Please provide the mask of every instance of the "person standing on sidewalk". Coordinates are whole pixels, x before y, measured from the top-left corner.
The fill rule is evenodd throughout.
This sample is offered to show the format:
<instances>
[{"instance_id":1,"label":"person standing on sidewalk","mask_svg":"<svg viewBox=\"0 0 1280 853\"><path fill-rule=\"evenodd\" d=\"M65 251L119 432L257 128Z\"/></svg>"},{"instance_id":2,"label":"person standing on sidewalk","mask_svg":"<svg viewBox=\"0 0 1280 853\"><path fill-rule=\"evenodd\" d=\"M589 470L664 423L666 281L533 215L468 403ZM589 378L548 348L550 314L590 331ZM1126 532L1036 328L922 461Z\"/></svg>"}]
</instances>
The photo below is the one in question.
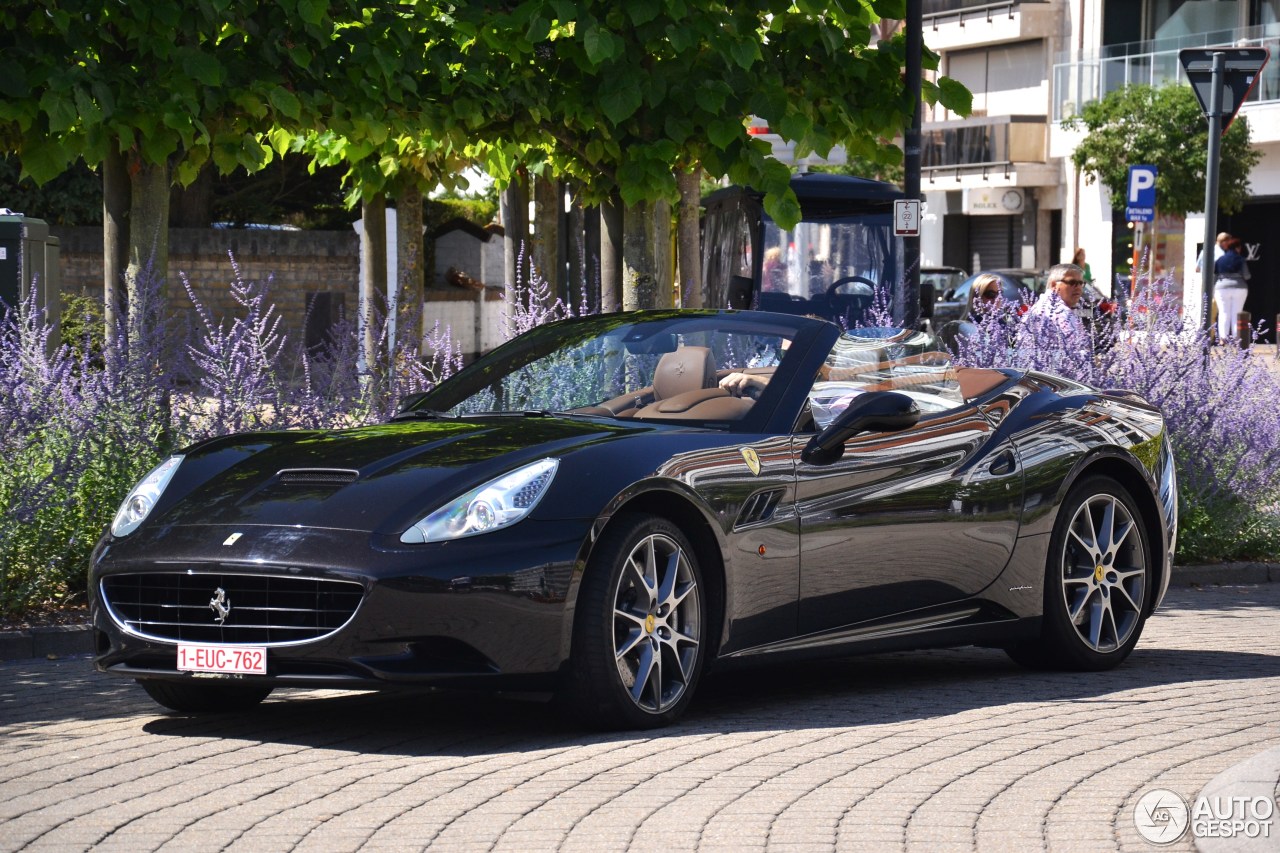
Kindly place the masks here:
<instances>
[{"instance_id":1,"label":"person standing on sidewalk","mask_svg":"<svg viewBox=\"0 0 1280 853\"><path fill-rule=\"evenodd\" d=\"M1242 242L1237 238L1230 238L1222 256L1215 261L1214 268L1215 277L1213 297L1217 312L1217 337L1219 342L1224 342L1236 333L1235 325L1238 313L1242 310L1248 292L1247 283L1250 277L1248 266L1241 251L1243 247Z\"/></svg>"}]
</instances>

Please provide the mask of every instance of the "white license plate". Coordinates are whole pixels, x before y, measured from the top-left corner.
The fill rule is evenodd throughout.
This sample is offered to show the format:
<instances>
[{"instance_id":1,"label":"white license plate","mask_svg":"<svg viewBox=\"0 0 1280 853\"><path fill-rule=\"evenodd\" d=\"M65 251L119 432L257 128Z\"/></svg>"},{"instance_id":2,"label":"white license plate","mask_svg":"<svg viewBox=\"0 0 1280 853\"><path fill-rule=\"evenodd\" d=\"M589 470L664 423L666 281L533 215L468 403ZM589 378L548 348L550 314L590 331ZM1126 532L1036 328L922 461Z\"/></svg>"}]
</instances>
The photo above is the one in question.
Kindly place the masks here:
<instances>
[{"instance_id":1,"label":"white license plate","mask_svg":"<svg viewBox=\"0 0 1280 853\"><path fill-rule=\"evenodd\" d=\"M265 647L183 644L179 644L177 651L177 669L187 671L265 675L267 671L267 656Z\"/></svg>"}]
</instances>

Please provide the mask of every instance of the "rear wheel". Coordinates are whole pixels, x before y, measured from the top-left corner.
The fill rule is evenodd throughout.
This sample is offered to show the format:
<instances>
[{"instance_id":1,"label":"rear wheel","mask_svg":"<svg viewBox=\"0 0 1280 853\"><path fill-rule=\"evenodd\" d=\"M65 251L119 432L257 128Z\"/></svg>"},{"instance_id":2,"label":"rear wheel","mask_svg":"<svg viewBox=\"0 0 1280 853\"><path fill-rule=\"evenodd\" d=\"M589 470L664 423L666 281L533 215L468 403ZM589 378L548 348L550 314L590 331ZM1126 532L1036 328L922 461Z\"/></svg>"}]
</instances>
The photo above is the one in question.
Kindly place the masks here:
<instances>
[{"instance_id":1,"label":"rear wheel","mask_svg":"<svg viewBox=\"0 0 1280 853\"><path fill-rule=\"evenodd\" d=\"M246 710L260 704L272 691L272 687L267 685L220 682L194 683L139 679L138 682L153 700L171 710L187 713L216 713Z\"/></svg>"},{"instance_id":2,"label":"rear wheel","mask_svg":"<svg viewBox=\"0 0 1280 853\"><path fill-rule=\"evenodd\" d=\"M1108 477L1094 476L1074 487L1061 507L1051 540L1046 576L1044 612L1040 639L1008 649L1014 660L1025 665L1080 670L1104 670L1118 665L1129 655L1141 635L1154 585L1152 552L1140 511L1127 489Z\"/></svg>"},{"instance_id":3,"label":"rear wheel","mask_svg":"<svg viewBox=\"0 0 1280 853\"><path fill-rule=\"evenodd\" d=\"M587 723L604 728L652 728L670 724L682 714L692 697L704 664L707 631L705 599L699 565L687 538L673 523L659 517L639 515L616 519L587 567L578 601L568 686L563 697Z\"/></svg>"}]
</instances>

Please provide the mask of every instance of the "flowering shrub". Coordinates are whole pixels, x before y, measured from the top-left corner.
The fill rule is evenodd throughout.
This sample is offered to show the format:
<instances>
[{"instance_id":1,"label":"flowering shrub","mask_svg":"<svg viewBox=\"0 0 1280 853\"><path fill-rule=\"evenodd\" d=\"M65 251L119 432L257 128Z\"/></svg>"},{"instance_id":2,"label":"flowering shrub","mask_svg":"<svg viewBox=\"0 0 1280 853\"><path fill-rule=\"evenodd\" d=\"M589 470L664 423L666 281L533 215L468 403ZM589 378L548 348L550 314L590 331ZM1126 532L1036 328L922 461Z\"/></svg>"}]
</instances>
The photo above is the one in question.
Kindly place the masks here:
<instances>
[{"instance_id":1,"label":"flowering shrub","mask_svg":"<svg viewBox=\"0 0 1280 853\"><path fill-rule=\"evenodd\" d=\"M431 388L461 367L461 351L438 325L424 340L425 358L419 358L414 333L421 326L412 312L401 316L392 347L384 311L368 317L379 343L379 358L362 373L358 368L361 325L345 317L318 351L309 351L280 332L279 314L269 298L271 282L246 281L233 257L230 291L238 307L235 315L218 321L188 280L182 281L195 306L193 328L185 329L161 311L159 282L146 276L134 312L138 333L130 337L121 326L111 344L104 343L97 318L71 315L68 327L85 331L83 338L50 347L51 329L33 303L9 309L0 320L0 454L7 464L0 466L0 614L66 600L82 591L88 555L127 491L169 451L229 431L262 428L332 428L387 420L402 396Z\"/></svg>"},{"instance_id":2,"label":"flowering shrub","mask_svg":"<svg viewBox=\"0 0 1280 853\"><path fill-rule=\"evenodd\" d=\"M1103 317L1082 334L1043 324L1029 337L1027 323L1013 330L1008 313L993 309L968 326L957 339L957 362L975 366L1008 366L1044 370L1104 387L1135 390L1163 409L1177 463L1180 495L1179 561L1274 557L1280 550L1280 411L1274 403L1280 396L1280 382L1250 349L1241 349L1236 340L1215 347L1206 332L1180 313L1181 300L1173 292L1168 278L1147 287L1132 301L1124 323Z\"/></svg>"}]
</instances>

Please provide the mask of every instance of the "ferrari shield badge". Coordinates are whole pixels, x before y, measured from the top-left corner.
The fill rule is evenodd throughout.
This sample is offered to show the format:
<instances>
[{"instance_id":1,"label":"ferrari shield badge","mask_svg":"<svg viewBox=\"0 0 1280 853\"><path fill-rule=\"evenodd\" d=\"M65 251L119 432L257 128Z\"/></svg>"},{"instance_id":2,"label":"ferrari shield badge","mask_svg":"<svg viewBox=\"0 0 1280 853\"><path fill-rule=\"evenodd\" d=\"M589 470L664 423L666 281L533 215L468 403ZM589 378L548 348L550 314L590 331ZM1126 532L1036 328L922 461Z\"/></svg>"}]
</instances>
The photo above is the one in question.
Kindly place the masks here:
<instances>
[{"instance_id":1,"label":"ferrari shield badge","mask_svg":"<svg viewBox=\"0 0 1280 853\"><path fill-rule=\"evenodd\" d=\"M759 475L761 468L761 463L758 455L754 449L749 447L745 447L741 449L741 454L746 464L751 471L753 475Z\"/></svg>"}]
</instances>

